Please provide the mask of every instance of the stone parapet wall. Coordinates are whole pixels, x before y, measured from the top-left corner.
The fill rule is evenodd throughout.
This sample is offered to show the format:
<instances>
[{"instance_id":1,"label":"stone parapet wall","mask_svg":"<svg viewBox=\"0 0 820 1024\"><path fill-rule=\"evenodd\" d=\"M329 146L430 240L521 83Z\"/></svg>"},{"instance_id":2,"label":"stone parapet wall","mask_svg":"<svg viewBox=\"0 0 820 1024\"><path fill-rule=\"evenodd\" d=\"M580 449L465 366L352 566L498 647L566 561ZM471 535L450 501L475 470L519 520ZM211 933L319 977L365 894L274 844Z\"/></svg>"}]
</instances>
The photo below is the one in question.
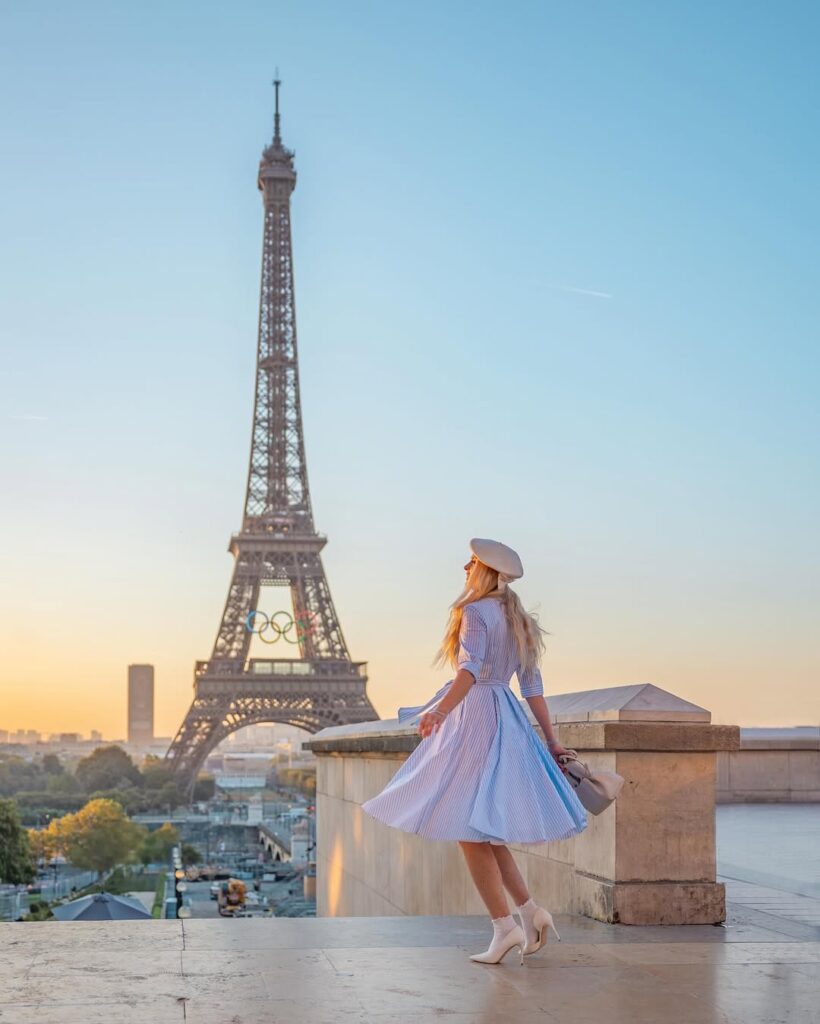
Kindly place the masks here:
<instances>
[{"instance_id":1,"label":"stone parapet wall","mask_svg":"<svg viewBox=\"0 0 820 1024\"><path fill-rule=\"evenodd\" d=\"M754 802L777 803L820 803L820 727L796 727L782 729L744 728L740 730L740 750L719 752L717 759L717 802L721 804Z\"/></svg>"}]
</instances>

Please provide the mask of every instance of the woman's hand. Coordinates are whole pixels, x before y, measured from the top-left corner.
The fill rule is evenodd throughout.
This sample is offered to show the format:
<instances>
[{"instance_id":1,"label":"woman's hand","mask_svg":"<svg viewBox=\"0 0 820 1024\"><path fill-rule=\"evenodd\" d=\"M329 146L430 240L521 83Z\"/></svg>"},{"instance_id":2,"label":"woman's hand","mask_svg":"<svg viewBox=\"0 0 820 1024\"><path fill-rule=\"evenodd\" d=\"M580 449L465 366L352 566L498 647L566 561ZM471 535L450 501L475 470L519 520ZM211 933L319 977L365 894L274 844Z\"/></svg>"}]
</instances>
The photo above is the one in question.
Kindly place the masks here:
<instances>
[{"instance_id":1,"label":"woman's hand","mask_svg":"<svg viewBox=\"0 0 820 1024\"><path fill-rule=\"evenodd\" d=\"M569 754L568 748L563 747L557 740L551 743L548 743L548 749L558 764L562 772L566 772L566 768L561 763L558 759L562 755Z\"/></svg>"},{"instance_id":2,"label":"woman's hand","mask_svg":"<svg viewBox=\"0 0 820 1024\"><path fill-rule=\"evenodd\" d=\"M446 716L443 712L432 710L422 715L419 721L418 730L421 736L425 738L438 730L441 726Z\"/></svg>"}]
</instances>

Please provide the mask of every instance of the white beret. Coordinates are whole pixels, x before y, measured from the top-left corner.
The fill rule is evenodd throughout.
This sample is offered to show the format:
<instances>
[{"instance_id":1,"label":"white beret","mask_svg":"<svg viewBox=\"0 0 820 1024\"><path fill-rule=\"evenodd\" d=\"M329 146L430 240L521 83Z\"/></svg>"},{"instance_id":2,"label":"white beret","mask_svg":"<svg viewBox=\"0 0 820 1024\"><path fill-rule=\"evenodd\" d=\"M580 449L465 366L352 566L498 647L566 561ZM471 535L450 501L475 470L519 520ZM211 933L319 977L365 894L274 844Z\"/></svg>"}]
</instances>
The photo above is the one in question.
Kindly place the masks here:
<instances>
[{"instance_id":1,"label":"white beret","mask_svg":"<svg viewBox=\"0 0 820 1024\"><path fill-rule=\"evenodd\" d=\"M472 538L469 542L470 549L480 561L501 573L509 580L517 579L523 575L523 569L521 561L517 553L511 548L495 540L480 538Z\"/></svg>"}]
</instances>

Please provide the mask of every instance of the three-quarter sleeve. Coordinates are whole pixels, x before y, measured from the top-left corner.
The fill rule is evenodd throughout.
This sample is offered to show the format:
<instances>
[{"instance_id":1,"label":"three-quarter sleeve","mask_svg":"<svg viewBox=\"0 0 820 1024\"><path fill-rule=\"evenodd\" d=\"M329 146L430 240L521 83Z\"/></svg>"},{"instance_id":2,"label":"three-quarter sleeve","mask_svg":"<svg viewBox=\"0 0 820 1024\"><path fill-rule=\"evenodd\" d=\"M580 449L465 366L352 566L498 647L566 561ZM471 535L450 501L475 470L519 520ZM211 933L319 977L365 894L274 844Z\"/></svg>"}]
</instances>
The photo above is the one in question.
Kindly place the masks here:
<instances>
[{"instance_id":1,"label":"three-quarter sleeve","mask_svg":"<svg viewBox=\"0 0 820 1024\"><path fill-rule=\"evenodd\" d=\"M477 680L486 654L487 642L487 627L478 610L471 604L466 604L463 610L463 616L459 634L459 650L457 656L457 669L468 669Z\"/></svg>"},{"instance_id":2,"label":"three-quarter sleeve","mask_svg":"<svg viewBox=\"0 0 820 1024\"><path fill-rule=\"evenodd\" d=\"M534 665L528 670L524 670L519 662L516 672L518 680L520 692L522 697L529 697L543 695L544 691L542 677L538 665Z\"/></svg>"}]
</instances>

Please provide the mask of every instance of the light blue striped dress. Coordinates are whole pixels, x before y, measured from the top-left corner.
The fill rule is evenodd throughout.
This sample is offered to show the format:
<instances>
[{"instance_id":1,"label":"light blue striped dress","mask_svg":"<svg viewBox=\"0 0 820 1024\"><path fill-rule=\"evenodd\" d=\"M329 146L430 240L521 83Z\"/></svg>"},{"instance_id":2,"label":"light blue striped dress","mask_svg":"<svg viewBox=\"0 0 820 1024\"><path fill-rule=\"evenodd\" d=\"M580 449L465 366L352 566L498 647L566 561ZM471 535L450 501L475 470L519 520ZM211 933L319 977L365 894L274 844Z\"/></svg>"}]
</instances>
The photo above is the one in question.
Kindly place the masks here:
<instances>
[{"instance_id":1,"label":"light blue striped dress","mask_svg":"<svg viewBox=\"0 0 820 1024\"><path fill-rule=\"evenodd\" d=\"M492 843L534 843L569 838L588 826L586 811L555 760L539 738L510 687L511 675L516 672L522 697L544 694L540 670L521 671L514 638L498 597L486 597L464 606L457 666L468 669L476 679L461 702L447 715L439 729L421 740L381 793L361 804L364 810L384 824L436 840L488 841ZM424 705L398 709L399 721L406 721L434 707L450 688L451 679Z\"/></svg>"}]
</instances>

